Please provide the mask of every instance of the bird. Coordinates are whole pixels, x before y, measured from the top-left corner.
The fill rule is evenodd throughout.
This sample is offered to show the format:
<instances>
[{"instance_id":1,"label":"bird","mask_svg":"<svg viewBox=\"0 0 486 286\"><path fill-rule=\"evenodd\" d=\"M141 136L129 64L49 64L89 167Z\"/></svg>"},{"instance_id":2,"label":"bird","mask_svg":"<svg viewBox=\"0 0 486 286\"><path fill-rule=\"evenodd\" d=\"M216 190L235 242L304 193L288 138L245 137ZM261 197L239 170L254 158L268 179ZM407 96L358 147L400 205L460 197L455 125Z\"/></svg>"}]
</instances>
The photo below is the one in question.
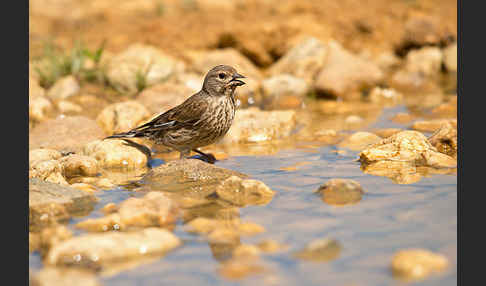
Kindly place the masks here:
<instances>
[{"instance_id":1,"label":"bird","mask_svg":"<svg viewBox=\"0 0 486 286\"><path fill-rule=\"evenodd\" d=\"M216 142L226 134L232 125L235 115L236 107L235 91L237 87L246 84L241 79L246 77L238 73L231 65L217 65L208 71L205 76L201 90L188 98L181 104L155 117L148 122L125 132L114 134L103 139L124 138L144 138L152 141L157 145L163 145L180 152L180 159L187 158L192 150L203 156L212 164L215 160L214 156L202 152L198 148L209 145Z\"/></svg>"}]
</instances>

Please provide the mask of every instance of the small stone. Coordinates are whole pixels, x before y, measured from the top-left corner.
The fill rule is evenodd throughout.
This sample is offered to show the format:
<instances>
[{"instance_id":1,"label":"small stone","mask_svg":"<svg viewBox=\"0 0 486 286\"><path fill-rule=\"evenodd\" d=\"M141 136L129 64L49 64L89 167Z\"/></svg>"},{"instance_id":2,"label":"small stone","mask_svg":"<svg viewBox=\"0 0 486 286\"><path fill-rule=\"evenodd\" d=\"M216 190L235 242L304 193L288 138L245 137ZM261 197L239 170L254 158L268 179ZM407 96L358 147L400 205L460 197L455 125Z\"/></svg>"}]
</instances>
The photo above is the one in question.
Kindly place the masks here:
<instances>
[{"instance_id":1,"label":"small stone","mask_svg":"<svg viewBox=\"0 0 486 286\"><path fill-rule=\"evenodd\" d=\"M390 118L391 121L397 123L404 124L408 123L414 119L416 117L408 113L403 113L401 112L394 115L394 116Z\"/></svg>"},{"instance_id":2,"label":"small stone","mask_svg":"<svg viewBox=\"0 0 486 286\"><path fill-rule=\"evenodd\" d=\"M47 96L54 101L63 100L68 98L74 95L79 92L80 86L75 77L71 75L58 79L54 84L47 92Z\"/></svg>"},{"instance_id":3,"label":"small stone","mask_svg":"<svg viewBox=\"0 0 486 286\"><path fill-rule=\"evenodd\" d=\"M175 222L175 214L177 210L175 205L172 200L162 193L158 192L150 192L141 198L130 198L124 201L110 213L105 216L100 218L88 219L76 224L76 227L82 229L90 231L99 231L118 230L123 231L129 228L158 226L160 227L172 224Z\"/></svg>"},{"instance_id":4,"label":"small stone","mask_svg":"<svg viewBox=\"0 0 486 286\"><path fill-rule=\"evenodd\" d=\"M457 162L454 158L438 152L436 148L432 146L425 136L420 132L406 130L384 139L377 143L370 146L359 154L361 163L365 165L377 161L393 161L410 162L417 166L426 166L451 168L457 166Z\"/></svg>"},{"instance_id":5,"label":"small stone","mask_svg":"<svg viewBox=\"0 0 486 286\"><path fill-rule=\"evenodd\" d=\"M241 207L247 205L265 205L269 203L273 197L275 193L261 181L246 179L242 179L236 176L231 176L225 180L218 186L217 186L215 191L219 198Z\"/></svg>"},{"instance_id":6,"label":"small stone","mask_svg":"<svg viewBox=\"0 0 486 286\"><path fill-rule=\"evenodd\" d=\"M448 266L448 259L442 255L431 252L427 250L419 249L408 249L406 250L402 250L396 253L393 258L391 264L393 275L400 278L411 279L419 279L427 276L434 272L439 272L443 270Z\"/></svg>"},{"instance_id":7,"label":"small stone","mask_svg":"<svg viewBox=\"0 0 486 286\"><path fill-rule=\"evenodd\" d=\"M31 165L29 169L29 178L38 178L42 180L50 182L61 185L67 186L69 185L62 173L63 169L62 164L57 160L48 160L46 161L38 161Z\"/></svg>"},{"instance_id":8,"label":"small stone","mask_svg":"<svg viewBox=\"0 0 486 286\"><path fill-rule=\"evenodd\" d=\"M39 122L47 120L48 118L47 114L53 109L52 103L46 98L44 96L40 96L32 97L29 96L29 120Z\"/></svg>"},{"instance_id":9,"label":"small stone","mask_svg":"<svg viewBox=\"0 0 486 286\"><path fill-rule=\"evenodd\" d=\"M372 133L368 132L356 132L339 143L339 147L344 147L353 150L362 150L368 146L375 143L379 142L382 138Z\"/></svg>"},{"instance_id":10,"label":"small stone","mask_svg":"<svg viewBox=\"0 0 486 286\"><path fill-rule=\"evenodd\" d=\"M264 267L260 265L253 259L237 258L239 259L231 259L225 262L220 266L219 271L220 275L228 279L241 279L248 276L257 274L261 273L265 271Z\"/></svg>"},{"instance_id":11,"label":"small stone","mask_svg":"<svg viewBox=\"0 0 486 286\"><path fill-rule=\"evenodd\" d=\"M310 243L303 249L293 254L293 256L299 259L317 262L325 262L333 260L339 257L342 248L339 242L333 239L325 238L327 239L321 239L315 240Z\"/></svg>"},{"instance_id":12,"label":"small stone","mask_svg":"<svg viewBox=\"0 0 486 286\"><path fill-rule=\"evenodd\" d=\"M96 277L96 274L91 271L87 270L73 268L63 267L45 267L40 270L33 278L31 283L28 285L43 286L62 286L66 285L75 286L98 286L102 285Z\"/></svg>"},{"instance_id":13,"label":"small stone","mask_svg":"<svg viewBox=\"0 0 486 286\"><path fill-rule=\"evenodd\" d=\"M56 160L62 157L62 155L59 151L51 149L35 149L33 150L29 150L29 168L31 168L37 163L50 160Z\"/></svg>"},{"instance_id":14,"label":"small stone","mask_svg":"<svg viewBox=\"0 0 486 286\"><path fill-rule=\"evenodd\" d=\"M59 159L59 161L62 165L63 174L66 178L70 178L78 176L96 176L98 173L98 162L93 158L88 156L75 154L70 154Z\"/></svg>"},{"instance_id":15,"label":"small stone","mask_svg":"<svg viewBox=\"0 0 486 286\"><path fill-rule=\"evenodd\" d=\"M350 125L359 124L363 122L365 120L361 117L356 115L350 115L345 118L345 123Z\"/></svg>"},{"instance_id":16,"label":"small stone","mask_svg":"<svg viewBox=\"0 0 486 286\"><path fill-rule=\"evenodd\" d=\"M64 241L54 246L48 253L45 259L45 264L50 265L64 265L88 267L94 267L140 257L155 255L162 255L180 245L181 243L180 239L170 232L164 229L158 228L147 228L139 231L125 233L121 232L91 233L79 235Z\"/></svg>"},{"instance_id":17,"label":"small stone","mask_svg":"<svg viewBox=\"0 0 486 286\"><path fill-rule=\"evenodd\" d=\"M147 163L147 155L135 147L129 145L122 140L112 139L108 139L104 140L96 140L86 144L83 149L83 154L94 158L98 161L99 166L105 168L120 168L129 169L146 167Z\"/></svg>"},{"instance_id":18,"label":"small stone","mask_svg":"<svg viewBox=\"0 0 486 286\"><path fill-rule=\"evenodd\" d=\"M92 211L94 203L98 200L94 196L73 188L43 181L36 178L31 178L29 181L29 226L31 229L38 226L43 226L55 223L69 219L72 215L76 215Z\"/></svg>"},{"instance_id":19,"label":"small stone","mask_svg":"<svg viewBox=\"0 0 486 286\"><path fill-rule=\"evenodd\" d=\"M440 152L455 158L457 155L457 126L454 126L452 123L448 122L442 125L440 129L439 129L433 134L428 138L429 142Z\"/></svg>"},{"instance_id":20,"label":"small stone","mask_svg":"<svg viewBox=\"0 0 486 286\"><path fill-rule=\"evenodd\" d=\"M93 194L98 191L98 189L92 185L84 183L75 183L70 185L71 187L82 191L91 194Z\"/></svg>"},{"instance_id":21,"label":"small stone","mask_svg":"<svg viewBox=\"0 0 486 286\"><path fill-rule=\"evenodd\" d=\"M40 235L40 243L39 247L42 254L46 254L49 249L65 240L70 239L73 235L72 231L68 229L65 225L55 225L53 226L47 227L41 230Z\"/></svg>"},{"instance_id":22,"label":"small stone","mask_svg":"<svg viewBox=\"0 0 486 286\"><path fill-rule=\"evenodd\" d=\"M365 193L360 184L356 181L348 179L331 179L319 188L316 192L320 194L323 201L328 204L333 205L339 206L355 204L362 200L362 195Z\"/></svg>"},{"instance_id":23,"label":"small stone","mask_svg":"<svg viewBox=\"0 0 486 286\"><path fill-rule=\"evenodd\" d=\"M134 93L138 91L141 86L141 78L143 78L144 85L149 86L167 80L176 73L184 70L184 64L152 46L137 43L130 46L122 52L112 57L107 64L106 73L109 82L118 90L122 92Z\"/></svg>"},{"instance_id":24,"label":"small stone","mask_svg":"<svg viewBox=\"0 0 486 286\"><path fill-rule=\"evenodd\" d=\"M61 113L66 114L70 114L81 113L83 109L82 108L82 107L74 103L70 102L66 100L60 100L62 101L57 102L57 107Z\"/></svg>"},{"instance_id":25,"label":"small stone","mask_svg":"<svg viewBox=\"0 0 486 286\"><path fill-rule=\"evenodd\" d=\"M370 92L369 96L369 100L374 103L383 104L387 106L392 106L401 103L403 100L403 95L399 92L394 89L390 88L388 88L374 87Z\"/></svg>"},{"instance_id":26,"label":"small stone","mask_svg":"<svg viewBox=\"0 0 486 286\"><path fill-rule=\"evenodd\" d=\"M261 251L258 246L247 244L241 244L233 250L232 256L235 257L256 257L260 256Z\"/></svg>"},{"instance_id":27,"label":"small stone","mask_svg":"<svg viewBox=\"0 0 486 286\"><path fill-rule=\"evenodd\" d=\"M272 239L267 239L259 242L257 245L260 250L265 253L274 253L283 250L287 248L287 246L276 241Z\"/></svg>"},{"instance_id":28,"label":"small stone","mask_svg":"<svg viewBox=\"0 0 486 286\"><path fill-rule=\"evenodd\" d=\"M378 129L373 131L375 134L383 138L387 138L391 136L400 132L401 132L405 130L398 128L384 128L382 129Z\"/></svg>"},{"instance_id":29,"label":"small stone","mask_svg":"<svg viewBox=\"0 0 486 286\"><path fill-rule=\"evenodd\" d=\"M442 117L457 117L457 96L454 96L453 98L446 102L441 104L431 110L432 114Z\"/></svg>"},{"instance_id":30,"label":"small stone","mask_svg":"<svg viewBox=\"0 0 486 286\"><path fill-rule=\"evenodd\" d=\"M116 133L125 132L138 126L142 121L146 119L150 116L150 112L146 109L144 105L136 101L124 101L126 102L115 103L108 106L100 112L96 120L104 130L108 134L112 134Z\"/></svg>"}]
</instances>

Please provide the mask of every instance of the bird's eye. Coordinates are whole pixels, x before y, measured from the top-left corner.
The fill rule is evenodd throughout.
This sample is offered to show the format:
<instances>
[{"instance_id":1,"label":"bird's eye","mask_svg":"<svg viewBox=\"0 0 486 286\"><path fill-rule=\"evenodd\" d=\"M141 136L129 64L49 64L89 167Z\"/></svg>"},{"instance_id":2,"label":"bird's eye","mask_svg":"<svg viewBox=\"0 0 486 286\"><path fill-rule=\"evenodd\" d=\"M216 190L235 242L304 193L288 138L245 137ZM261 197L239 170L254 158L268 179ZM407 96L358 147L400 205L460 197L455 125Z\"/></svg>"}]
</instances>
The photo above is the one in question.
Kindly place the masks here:
<instances>
[{"instance_id":1,"label":"bird's eye","mask_svg":"<svg viewBox=\"0 0 486 286\"><path fill-rule=\"evenodd\" d=\"M226 75L223 73L219 73L219 77L220 79L224 79Z\"/></svg>"}]
</instances>

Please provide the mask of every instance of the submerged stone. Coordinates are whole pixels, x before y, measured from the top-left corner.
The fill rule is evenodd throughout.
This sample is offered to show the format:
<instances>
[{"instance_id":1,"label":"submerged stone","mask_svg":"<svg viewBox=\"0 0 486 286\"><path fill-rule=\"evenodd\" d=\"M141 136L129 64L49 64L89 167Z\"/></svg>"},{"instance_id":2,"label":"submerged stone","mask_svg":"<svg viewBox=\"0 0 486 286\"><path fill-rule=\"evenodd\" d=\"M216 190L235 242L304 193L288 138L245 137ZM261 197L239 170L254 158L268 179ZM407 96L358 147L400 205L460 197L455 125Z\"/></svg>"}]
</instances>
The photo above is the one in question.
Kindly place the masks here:
<instances>
[{"instance_id":1,"label":"submerged stone","mask_svg":"<svg viewBox=\"0 0 486 286\"><path fill-rule=\"evenodd\" d=\"M398 278L407 279L419 279L427 276L434 272L438 272L444 270L448 265L448 259L442 255L434 253L430 251L421 249L408 249L406 250L402 250L396 253L393 258L391 264L391 268L394 276Z\"/></svg>"},{"instance_id":2,"label":"submerged stone","mask_svg":"<svg viewBox=\"0 0 486 286\"><path fill-rule=\"evenodd\" d=\"M31 178L29 181L29 225L30 229L68 220L73 215L78 215L87 213L92 210L97 198L82 191L69 187L59 185L41 180L37 178Z\"/></svg>"},{"instance_id":3,"label":"submerged stone","mask_svg":"<svg viewBox=\"0 0 486 286\"><path fill-rule=\"evenodd\" d=\"M354 204L358 203L362 198L364 191L359 183L356 181L348 179L331 179L319 188L316 192L321 195L322 200L326 203L332 205L340 206Z\"/></svg>"},{"instance_id":4,"label":"submerged stone","mask_svg":"<svg viewBox=\"0 0 486 286\"><path fill-rule=\"evenodd\" d=\"M269 203L273 197L275 192L273 191L262 182L260 181L248 179L242 179L236 176L231 176L222 182L216 188L216 193L219 198L238 206L253 205L265 205Z\"/></svg>"},{"instance_id":5,"label":"submerged stone","mask_svg":"<svg viewBox=\"0 0 486 286\"><path fill-rule=\"evenodd\" d=\"M332 239L327 238L325 239L318 239L311 242L303 249L297 252L295 252L293 256L299 259L311 261L316 262L325 262L333 260L340 256L341 248L342 248L339 242Z\"/></svg>"},{"instance_id":6,"label":"submerged stone","mask_svg":"<svg viewBox=\"0 0 486 286\"><path fill-rule=\"evenodd\" d=\"M103 285L98 281L95 272L83 269L75 269L67 267L44 267L35 275L29 285L36 286L63 286L67 285L74 286L99 286Z\"/></svg>"}]
</instances>

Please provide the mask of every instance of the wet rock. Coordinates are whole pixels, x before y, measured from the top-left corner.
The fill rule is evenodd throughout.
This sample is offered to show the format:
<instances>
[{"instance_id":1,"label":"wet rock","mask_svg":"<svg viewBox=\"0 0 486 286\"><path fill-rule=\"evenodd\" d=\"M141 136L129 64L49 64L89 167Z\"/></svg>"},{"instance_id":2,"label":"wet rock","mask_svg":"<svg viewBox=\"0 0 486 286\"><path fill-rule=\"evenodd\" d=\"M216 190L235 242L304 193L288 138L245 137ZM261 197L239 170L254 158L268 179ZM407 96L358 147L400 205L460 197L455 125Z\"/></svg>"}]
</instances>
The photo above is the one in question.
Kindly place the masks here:
<instances>
[{"instance_id":1,"label":"wet rock","mask_svg":"<svg viewBox=\"0 0 486 286\"><path fill-rule=\"evenodd\" d=\"M384 128L382 129L378 129L373 131L375 134L383 138L387 138L391 136L400 132L401 132L405 130L398 128Z\"/></svg>"},{"instance_id":2,"label":"wet rock","mask_svg":"<svg viewBox=\"0 0 486 286\"><path fill-rule=\"evenodd\" d=\"M149 228L134 232L112 232L79 235L54 246L48 253L45 260L46 265L71 265L89 267L95 267L139 257L153 255L161 255L180 245L181 243L180 239L170 232L164 229L156 228Z\"/></svg>"},{"instance_id":3,"label":"wet rock","mask_svg":"<svg viewBox=\"0 0 486 286\"><path fill-rule=\"evenodd\" d=\"M333 239L325 238L327 239L319 239L315 240L310 243L303 249L293 254L293 256L299 259L317 262L325 262L333 260L340 256L341 248L342 248L339 242Z\"/></svg>"},{"instance_id":4,"label":"wet rock","mask_svg":"<svg viewBox=\"0 0 486 286\"><path fill-rule=\"evenodd\" d=\"M374 87L370 92L369 96L369 100L374 103L383 104L386 106L392 106L401 103L403 100L403 95L399 92L394 89L390 88L388 88Z\"/></svg>"},{"instance_id":5,"label":"wet rock","mask_svg":"<svg viewBox=\"0 0 486 286\"><path fill-rule=\"evenodd\" d=\"M58 222L67 220L73 215L83 214L92 210L94 203L98 200L93 196L72 188L48 182L43 181L37 178L31 178L29 181L29 223L31 229L39 226L43 226Z\"/></svg>"},{"instance_id":6,"label":"wet rock","mask_svg":"<svg viewBox=\"0 0 486 286\"><path fill-rule=\"evenodd\" d=\"M144 90L137 96L137 100L141 103L148 109L151 114L159 114L168 110L182 103L186 99L196 92L187 87L181 84L165 83L161 83L150 87ZM202 85L202 80L199 84Z\"/></svg>"},{"instance_id":7,"label":"wet rock","mask_svg":"<svg viewBox=\"0 0 486 286\"><path fill-rule=\"evenodd\" d=\"M150 116L150 113L145 106L140 103L136 101L124 101L126 102L115 103L108 106L101 111L96 120L98 124L102 127L107 134L111 134L115 133L124 132L136 127L144 120Z\"/></svg>"},{"instance_id":8,"label":"wet rock","mask_svg":"<svg viewBox=\"0 0 486 286\"><path fill-rule=\"evenodd\" d=\"M389 161L377 161L365 165L361 165L361 170L366 174L378 176L382 176L390 178L394 183L399 184L409 184L414 183L420 181L424 174L420 173L414 163L409 162Z\"/></svg>"},{"instance_id":9,"label":"wet rock","mask_svg":"<svg viewBox=\"0 0 486 286\"><path fill-rule=\"evenodd\" d=\"M36 149L32 150L29 150L29 168L40 162L51 160L56 160L62 157L62 155L59 151L51 149Z\"/></svg>"},{"instance_id":10,"label":"wet rock","mask_svg":"<svg viewBox=\"0 0 486 286\"><path fill-rule=\"evenodd\" d=\"M257 245L260 250L265 253L273 253L278 252L287 248L288 246L284 244L282 244L275 240L271 239L266 239L261 241L260 241Z\"/></svg>"},{"instance_id":11,"label":"wet rock","mask_svg":"<svg viewBox=\"0 0 486 286\"><path fill-rule=\"evenodd\" d=\"M429 142L440 152L448 155L455 158L457 155L457 126L454 126L451 122L447 122L442 125L437 131L428 138Z\"/></svg>"},{"instance_id":12,"label":"wet rock","mask_svg":"<svg viewBox=\"0 0 486 286\"><path fill-rule=\"evenodd\" d=\"M98 161L99 166L105 168L122 168L126 169L141 168L147 166L147 155L140 150L130 145L123 140L113 139L108 139L104 140L96 140L88 143L83 149L83 154L94 158Z\"/></svg>"},{"instance_id":13,"label":"wet rock","mask_svg":"<svg viewBox=\"0 0 486 286\"><path fill-rule=\"evenodd\" d=\"M322 201L328 204L339 206L355 204L361 201L364 191L359 183L356 181L348 179L331 179L319 188L316 192L321 195Z\"/></svg>"},{"instance_id":14,"label":"wet rock","mask_svg":"<svg viewBox=\"0 0 486 286\"><path fill-rule=\"evenodd\" d=\"M175 160L159 166L152 169L144 178L147 186L150 186L150 190L158 190L168 192L176 192L182 195L189 197L202 199L214 192L214 188L223 181L231 176L235 176L243 178L247 178L247 175L234 171L215 166L196 159L184 159L182 160Z\"/></svg>"},{"instance_id":15,"label":"wet rock","mask_svg":"<svg viewBox=\"0 0 486 286\"><path fill-rule=\"evenodd\" d=\"M38 161L32 164L29 169L29 178L38 178L42 180L61 185L67 186L69 185L63 175L63 168L61 163L57 160L48 160L44 161Z\"/></svg>"},{"instance_id":16,"label":"wet rock","mask_svg":"<svg viewBox=\"0 0 486 286\"><path fill-rule=\"evenodd\" d=\"M161 192L150 192L141 198L130 198L124 201L118 206L110 211L111 212L102 218L88 219L76 224L76 227L84 230L101 232L104 231L115 230L126 231L127 229L145 227L157 226L162 227L174 223L176 218L175 215L177 210L174 202Z\"/></svg>"},{"instance_id":17,"label":"wet rock","mask_svg":"<svg viewBox=\"0 0 486 286\"><path fill-rule=\"evenodd\" d=\"M263 94L263 103L265 108L274 109L290 109L300 107L306 94L307 94L310 88L306 81L288 74L281 74L268 78L262 82Z\"/></svg>"},{"instance_id":18,"label":"wet rock","mask_svg":"<svg viewBox=\"0 0 486 286\"><path fill-rule=\"evenodd\" d=\"M53 86L47 91L47 95L51 100L55 101L64 100L74 95L79 92L80 86L75 77L71 75L60 78L60 79L55 82Z\"/></svg>"},{"instance_id":19,"label":"wet rock","mask_svg":"<svg viewBox=\"0 0 486 286\"><path fill-rule=\"evenodd\" d=\"M242 107L245 107L261 103L262 100L260 90L262 75L256 66L250 61L236 50L232 48L226 48L217 50L211 51L195 58L193 62L193 66L196 71L201 74L205 74L216 65L224 64L232 66L241 74L246 77L245 82L246 84L240 87L236 91L236 99L240 101Z\"/></svg>"},{"instance_id":20,"label":"wet rock","mask_svg":"<svg viewBox=\"0 0 486 286\"><path fill-rule=\"evenodd\" d=\"M75 286L100 286L101 284L97 279L95 273L91 271L80 269L76 269L64 267L45 267L40 270L33 278L31 283L28 285L43 286L62 286L66 285Z\"/></svg>"},{"instance_id":21,"label":"wet rock","mask_svg":"<svg viewBox=\"0 0 486 286\"><path fill-rule=\"evenodd\" d=\"M406 250L401 250L394 255L391 264L391 268L394 276L398 278L411 279L419 279L430 275L431 273L443 271L448 265L448 261L446 257L442 255L434 253L430 251L422 249L408 249Z\"/></svg>"},{"instance_id":22,"label":"wet rock","mask_svg":"<svg viewBox=\"0 0 486 286\"><path fill-rule=\"evenodd\" d=\"M75 178L71 178L69 182L72 184L77 184L75 183L84 184L88 184L96 187L100 189L110 189L116 187L116 186L111 180L107 178L97 177L73 177Z\"/></svg>"},{"instance_id":23,"label":"wet rock","mask_svg":"<svg viewBox=\"0 0 486 286\"><path fill-rule=\"evenodd\" d=\"M441 128L441 126L445 124L449 124L454 127L457 128L457 120L455 119L436 119L438 120L434 120L418 121L414 122L411 127L412 129L423 132L433 132Z\"/></svg>"},{"instance_id":24,"label":"wet rock","mask_svg":"<svg viewBox=\"0 0 486 286\"><path fill-rule=\"evenodd\" d=\"M99 190L94 186L90 184L84 183L74 183L70 185L71 187L82 191L91 194L93 194Z\"/></svg>"},{"instance_id":25,"label":"wet rock","mask_svg":"<svg viewBox=\"0 0 486 286\"><path fill-rule=\"evenodd\" d=\"M382 138L378 136L375 134L368 132L356 132L339 143L339 147L344 147L353 150L362 150L368 146L375 143L379 142Z\"/></svg>"},{"instance_id":26,"label":"wet rock","mask_svg":"<svg viewBox=\"0 0 486 286\"><path fill-rule=\"evenodd\" d=\"M231 176L225 180L219 185L216 188L216 193L220 199L224 200L233 204L241 207L247 205L265 205L269 203L273 197L275 191L273 191L262 182L260 181L248 179L242 179L236 176Z\"/></svg>"},{"instance_id":27,"label":"wet rock","mask_svg":"<svg viewBox=\"0 0 486 286\"><path fill-rule=\"evenodd\" d=\"M78 152L87 143L96 139L103 138L105 135L100 126L93 120L83 116L66 116L53 119L47 120L34 127L29 133L29 149L44 148Z\"/></svg>"},{"instance_id":28,"label":"wet rock","mask_svg":"<svg viewBox=\"0 0 486 286\"><path fill-rule=\"evenodd\" d=\"M112 57L107 64L106 75L110 83L119 91L133 93L139 90L142 84L148 86L167 80L177 72L184 70L184 64L171 57L154 47L141 44L133 44L124 51Z\"/></svg>"},{"instance_id":29,"label":"wet rock","mask_svg":"<svg viewBox=\"0 0 486 286\"><path fill-rule=\"evenodd\" d=\"M454 43L443 49L443 62L448 72L457 72L457 43Z\"/></svg>"},{"instance_id":30,"label":"wet rock","mask_svg":"<svg viewBox=\"0 0 486 286\"><path fill-rule=\"evenodd\" d=\"M358 91L371 86L381 81L384 77L383 72L373 62L365 60L347 51L337 42L333 41L328 43L328 55L325 63L322 69L317 75L314 86L318 92L323 92L338 97L345 98L353 91Z\"/></svg>"},{"instance_id":31,"label":"wet rock","mask_svg":"<svg viewBox=\"0 0 486 286\"><path fill-rule=\"evenodd\" d=\"M377 143L370 146L359 154L362 164L368 164L377 161L395 161L410 162L418 166L447 167L453 167L457 166L457 162L454 158L438 152L436 148L432 146L425 136L421 133L416 131L403 131L384 139Z\"/></svg>"},{"instance_id":32,"label":"wet rock","mask_svg":"<svg viewBox=\"0 0 486 286\"><path fill-rule=\"evenodd\" d=\"M257 108L247 108L249 109L237 110L234 121L232 126L226 135L222 140L223 144L232 144L238 142L259 142L287 137L288 137L295 126L296 122L296 114L294 110L276 111L262 111Z\"/></svg>"},{"instance_id":33,"label":"wet rock","mask_svg":"<svg viewBox=\"0 0 486 286\"><path fill-rule=\"evenodd\" d=\"M72 114L81 113L83 109L82 108L82 107L76 104L66 100L62 100L56 103L56 104L59 111L64 114Z\"/></svg>"},{"instance_id":34,"label":"wet rock","mask_svg":"<svg viewBox=\"0 0 486 286\"><path fill-rule=\"evenodd\" d=\"M254 245L248 244L241 244L233 250L232 256L235 257L256 257L260 256L261 251L259 247Z\"/></svg>"},{"instance_id":35,"label":"wet rock","mask_svg":"<svg viewBox=\"0 0 486 286\"><path fill-rule=\"evenodd\" d=\"M224 234L243 236L249 236L257 234L266 231L263 227L257 224L249 222L241 222L238 218L230 219L212 219L200 217L190 221L190 222L186 224L186 230L189 232L194 232L208 235L208 236L215 232L224 232ZM219 234L215 235L212 236L220 236Z\"/></svg>"},{"instance_id":36,"label":"wet rock","mask_svg":"<svg viewBox=\"0 0 486 286\"><path fill-rule=\"evenodd\" d=\"M265 268L258 263L258 262L253 259L244 259L238 258L240 259L231 259L223 263L220 267L218 271L220 275L228 279L242 279L248 276L258 274L264 272Z\"/></svg>"},{"instance_id":37,"label":"wet rock","mask_svg":"<svg viewBox=\"0 0 486 286\"><path fill-rule=\"evenodd\" d=\"M75 154L70 154L59 159L59 161L62 165L63 174L65 178L70 178L78 176L96 176L99 170L98 166L98 162L93 158L88 156Z\"/></svg>"},{"instance_id":38,"label":"wet rock","mask_svg":"<svg viewBox=\"0 0 486 286\"><path fill-rule=\"evenodd\" d=\"M70 239L73 235L72 231L67 228L66 226L62 225L56 225L48 227L41 230L39 234L39 247L42 255L45 255L53 246L58 244L65 240Z\"/></svg>"},{"instance_id":39,"label":"wet rock","mask_svg":"<svg viewBox=\"0 0 486 286\"><path fill-rule=\"evenodd\" d=\"M328 47L315 38L311 37L308 37L303 39L269 68L269 73L274 76L281 74L289 74L305 80L310 84L314 81L315 77L324 65L328 52Z\"/></svg>"}]
</instances>

